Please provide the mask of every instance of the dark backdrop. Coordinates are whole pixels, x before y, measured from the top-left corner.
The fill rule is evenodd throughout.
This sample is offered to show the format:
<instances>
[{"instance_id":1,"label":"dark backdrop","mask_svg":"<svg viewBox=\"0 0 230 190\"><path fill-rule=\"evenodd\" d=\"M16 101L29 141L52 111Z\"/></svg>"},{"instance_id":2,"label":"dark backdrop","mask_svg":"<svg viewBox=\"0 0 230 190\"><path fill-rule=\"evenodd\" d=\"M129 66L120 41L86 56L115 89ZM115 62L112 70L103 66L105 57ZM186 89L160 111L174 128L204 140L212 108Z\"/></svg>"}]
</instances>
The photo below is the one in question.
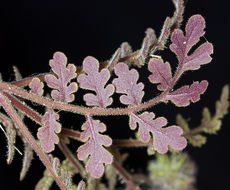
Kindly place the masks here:
<instances>
[{"instance_id":1,"label":"dark backdrop","mask_svg":"<svg viewBox=\"0 0 230 190\"><path fill-rule=\"evenodd\" d=\"M1 72L5 81L12 81L14 78L12 69L12 65L16 65L20 70L23 76L28 76L37 73L49 71L48 61L52 56L55 51L61 51L66 54L70 62L80 65L83 59L88 55L92 55L101 61L106 60L112 55L122 42L128 41L135 51L140 47L146 28L153 27L158 35L165 18L173 14L174 7L170 0L154 1L149 1L145 0L139 1L75 1L71 0L67 1L54 0L46 1L10 0L1 4L0 9L0 40ZM219 97L220 92L223 85L230 82L229 71L229 59L228 61L229 50L228 46L229 40L229 12L227 3L205 0L200 1L190 0L187 4L184 15L185 21L194 14L200 14L205 17L207 23L205 38L214 44L214 51L213 60L211 64L203 66L199 71L189 72L182 78L183 84L191 84L193 81L205 79L209 80L209 86L205 95L202 95L201 101L186 108L175 109L173 105L166 106L162 105L157 106L154 110L158 116L166 114L170 122L175 123L175 116L170 113L182 112L186 118L190 118L193 126L198 125L202 108L208 105L213 112L214 110L215 102ZM224 120L222 129L218 133L218 135L209 136L207 144L202 149L189 147L186 149L198 165L197 188L203 190L207 190L224 189L228 188L230 173L228 150L229 148L229 128L230 120L228 115ZM0 148L0 180L1 189L32 189L41 175L43 166L36 158L25 180L20 183L18 179L21 166L21 156L16 153L15 161L12 165L8 166L5 160L6 155L5 138L2 132L0 132L0 142L2 146ZM140 168L145 165L138 164L146 150L140 150L143 154L138 153L133 153L133 157L127 165L131 168L136 165ZM172 64L176 61L174 54L157 53ZM120 128L116 129L113 133L118 132L122 134L124 129ZM19 142L19 148L23 149ZM127 118L123 119L127 122Z\"/></svg>"}]
</instances>

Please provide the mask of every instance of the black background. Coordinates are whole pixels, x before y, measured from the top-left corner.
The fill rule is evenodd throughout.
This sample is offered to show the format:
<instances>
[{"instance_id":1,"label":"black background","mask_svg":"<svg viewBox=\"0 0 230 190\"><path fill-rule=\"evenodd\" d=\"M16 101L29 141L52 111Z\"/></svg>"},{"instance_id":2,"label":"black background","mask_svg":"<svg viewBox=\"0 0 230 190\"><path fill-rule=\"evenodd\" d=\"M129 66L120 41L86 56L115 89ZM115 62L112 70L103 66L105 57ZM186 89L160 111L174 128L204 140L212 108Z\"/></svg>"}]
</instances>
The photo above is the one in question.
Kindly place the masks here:
<instances>
[{"instance_id":1,"label":"black background","mask_svg":"<svg viewBox=\"0 0 230 190\"><path fill-rule=\"evenodd\" d=\"M166 16L172 16L174 8L170 0L154 1L149 1L145 0L139 1L82 1L80 2L72 0L66 1L27 1L16 1L10 0L0 5L0 45L1 49L0 56L0 71L3 76L3 80L8 81L14 80L12 66L16 64L23 76L27 76L38 73L49 71L48 61L51 59L55 51L61 51L66 54L70 62L79 66L86 55L91 55L102 61L109 59L122 42L126 41L130 43L134 50L139 49L146 29L151 26L156 32L158 36ZM201 111L204 106L208 106L214 112L215 101L219 98L222 86L230 82L229 71L229 62L228 58L229 52L229 18L227 1L220 1L222 4L216 1L203 0L198 2L194 0L187 3L184 16L184 22L191 16L195 14L201 14L206 20L206 31L205 38L214 44L214 48L213 61L209 64L202 67L199 71L189 72L182 78L182 82L178 84L190 84L194 81L200 81L204 79L209 80L209 86L207 92L202 96L201 101L186 108L176 108L172 105L159 105L152 109L159 116L166 115L171 124L175 123L175 117L174 113L179 112L183 114L186 118L191 118L191 125L195 126L199 124ZM228 115L224 120L222 129L215 135L209 136L207 144L200 149L188 147L187 150L198 166L197 185L198 189L203 190L227 189L229 182L230 172L228 151L229 147L229 126L230 120ZM37 159L33 160L32 166L26 178L23 182L19 182L19 174L21 167L21 156L16 153L16 158L12 165L8 166L5 161L6 144L4 134L0 131L0 189L32 189L42 174L44 167ZM136 167L139 172L145 164L140 165L140 161L145 154L145 150L140 150L140 152L132 153L132 157L127 165L128 168ZM172 65L176 63L175 56L166 49L166 53L158 52L165 60L169 61ZM124 121L125 129L117 127L111 136L122 133L128 128L127 123L128 119L124 117ZM109 123L110 118L104 121ZM23 149L19 142L19 148Z\"/></svg>"}]
</instances>

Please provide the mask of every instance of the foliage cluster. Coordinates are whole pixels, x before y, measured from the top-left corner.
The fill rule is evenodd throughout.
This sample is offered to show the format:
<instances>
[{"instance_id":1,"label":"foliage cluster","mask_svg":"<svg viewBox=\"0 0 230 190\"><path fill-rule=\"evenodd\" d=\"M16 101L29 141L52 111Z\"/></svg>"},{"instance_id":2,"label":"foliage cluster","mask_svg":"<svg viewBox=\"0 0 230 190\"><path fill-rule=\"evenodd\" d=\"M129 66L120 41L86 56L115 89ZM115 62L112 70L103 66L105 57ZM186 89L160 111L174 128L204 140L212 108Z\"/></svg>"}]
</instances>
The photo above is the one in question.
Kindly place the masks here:
<instances>
[{"instance_id":1,"label":"foliage cluster","mask_svg":"<svg viewBox=\"0 0 230 190\"><path fill-rule=\"evenodd\" d=\"M134 51L127 42L122 43L110 60L102 62L91 56L85 58L81 67L77 67L73 64L69 64L66 55L61 52L54 53L53 58L48 62L52 70L48 73L43 73L30 77L22 78L17 68L14 67L16 81L6 83L0 80L0 99L1 111L0 116L1 128L5 134L8 144L7 163L11 164L15 151L19 151L16 147L16 136L20 137L24 144L23 165L20 175L20 181L24 178L29 168L35 152L46 167L43 178L39 181L35 188L37 190L48 190L55 180L61 190L72 189L85 190L100 189L111 190L119 187L119 179L125 182L125 189L141 189L143 184L155 189L193 189L194 177L196 170L194 164L185 153L180 153L189 143L194 146L201 147L206 141L206 137L200 133L215 134L220 128L222 119L227 112L229 104L228 99L228 85L223 88L220 100L216 102L216 110L213 116L208 108L204 108L200 126L191 128L187 119L178 113L176 119L178 124L169 126L167 119L163 116L158 116L150 110L156 104L170 102L179 107L185 107L200 100L200 96L206 91L208 84L206 80L194 82L190 85L186 85L175 89L175 84L185 72L198 69L212 60L213 47L210 42L198 43L205 33L205 19L200 15L193 15L187 22L184 33L180 28L183 16L184 6L182 0L173 0L176 9L172 18L166 18L158 38L153 29L148 28L140 50ZM147 147L148 154L156 154L156 159L148 164L149 175L139 174L132 175L123 168L122 163L127 158L127 154L121 154L120 147ZM129 126L131 130L137 130L136 138L122 139L112 139L106 131L108 126L97 118L110 115L116 117L123 115L129 116ZM146 68L150 74L147 79L150 85L155 84L160 94L145 102L143 100L144 95L152 92L146 92L144 83L139 81L139 67ZM78 123L71 129L59 121L60 111L71 112L77 115L85 115L85 121L82 125ZM169 48L177 57L178 62L176 71L172 72L170 63L166 62L160 56L154 55L158 51L164 51L170 38ZM37 132L37 138L30 133L24 121L26 116L40 126ZM69 147L70 139L83 143L76 149L76 156ZM78 88L86 92L83 97L86 106L80 106L78 102ZM53 155L54 150L58 147L66 158L61 160ZM118 94L120 103L123 107L117 107L113 104L114 94ZM75 175L79 175L83 179L79 182L72 181ZM37 107L45 107L45 112L38 111ZM36 104L28 105L28 101Z\"/></svg>"}]
</instances>

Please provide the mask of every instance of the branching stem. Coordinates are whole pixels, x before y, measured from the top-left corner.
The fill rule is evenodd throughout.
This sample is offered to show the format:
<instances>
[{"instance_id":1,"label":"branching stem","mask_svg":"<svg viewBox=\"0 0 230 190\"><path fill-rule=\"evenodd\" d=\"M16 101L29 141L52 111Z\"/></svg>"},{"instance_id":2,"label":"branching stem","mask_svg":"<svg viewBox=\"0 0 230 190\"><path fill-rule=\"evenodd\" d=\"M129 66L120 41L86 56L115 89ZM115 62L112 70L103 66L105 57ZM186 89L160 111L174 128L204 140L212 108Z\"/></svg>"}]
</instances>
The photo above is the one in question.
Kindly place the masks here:
<instances>
[{"instance_id":1,"label":"branching stem","mask_svg":"<svg viewBox=\"0 0 230 190\"><path fill-rule=\"evenodd\" d=\"M5 111L6 111L18 128L26 140L31 146L37 154L43 163L50 172L59 186L61 190L67 190L67 189L61 180L56 174L56 173L53 169L52 165L49 160L47 156L42 150L41 148L37 143L34 138L30 133L23 123L15 110L12 106L10 101L0 92L0 102Z\"/></svg>"}]
</instances>

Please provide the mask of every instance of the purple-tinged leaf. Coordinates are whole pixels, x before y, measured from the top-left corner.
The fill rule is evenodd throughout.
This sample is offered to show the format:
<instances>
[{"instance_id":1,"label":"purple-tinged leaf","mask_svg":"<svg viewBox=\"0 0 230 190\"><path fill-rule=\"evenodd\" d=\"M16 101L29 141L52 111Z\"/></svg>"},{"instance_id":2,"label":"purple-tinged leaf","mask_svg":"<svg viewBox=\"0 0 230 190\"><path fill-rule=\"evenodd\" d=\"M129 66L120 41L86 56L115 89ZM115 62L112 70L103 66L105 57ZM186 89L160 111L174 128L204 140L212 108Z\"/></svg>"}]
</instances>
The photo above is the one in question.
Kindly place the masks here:
<instances>
[{"instance_id":1,"label":"purple-tinged leaf","mask_svg":"<svg viewBox=\"0 0 230 190\"><path fill-rule=\"evenodd\" d=\"M151 138L150 133L152 134L153 138L153 143L154 149L158 152L162 154L166 153L168 150L168 146L169 146L176 150L181 150L185 148L187 144L187 142L185 138L181 136L183 132L183 131L180 127L176 126L170 126L166 128L161 128L167 124L167 120L163 117L159 117L155 119L155 114L153 113L145 112L140 115L131 114L130 117L130 128L133 130L137 128L137 122L139 127L138 130L138 135L141 141L146 143L149 142L150 138Z\"/></svg>"},{"instance_id":2,"label":"purple-tinged leaf","mask_svg":"<svg viewBox=\"0 0 230 190\"><path fill-rule=\"evenodd\" d=\"M164 101L166 101L171 100L175 105L179 107L182 106L188 106L190 103L190 101L194 103L195 102L199 101L200 97L200 95L204 93L207 88L208 84L208 82L204 80L199 83L200 82L194 82L190 87L188 86L184 86L168 94L163 100Z\"/></svg>"},{"instance_id":3,"label":"purple-tinged leaf","mask_svg":"<svg viewBox=\"0 0 230 190\"><path fill-rule=\"evenodd\" d=\"M138 54L135 58L134 60L138 67L139 66L144 65L145 61L146 58L149 52L150 46L153 45L153 44L156 40L156 36L154 30L152 28L148 28L145 33L146 33L146 35L142 43L141 49L140 49Z\"/></svg>"},{"instance_id":4,"label":"purple-tinged leaf","mask_svg":"<svg viewBox=\"0 0 230 190\"><path fill-rule=\"evenodd\" d=\"M61 132L61 126L59 122L56 121L59 119L59 115L56 113L51 109L49 109L45 114L43 118L42 119L43 127L40 127L38 130L37 136L41 141L41 145L43 150L47 153L49 153L53 151L55 147L54 144L58 144L59 140L58 136L55 134Z\"/></svg>"},{"instance_id":5,"label":"purple-tinged leaf","mask_svg":"<svg viewBox=\"0 0 230 190\"><path fill-rule=\"evenodd\" d=\"M204 36L205 21L203 17L199 15L193 15L189 20L186 26L186 35L185 37L182 31L178 29L174 30L174 31L171 37L172 43L169 48L176 54L179 61L179 63L182 68L182 72L186 71L187 70L195 70L200 68L200 65L206 64L210 62L212 58L210 56L213 52L213 47L211 43L207 42L204 43L198 48L190 55L188 55L189 52L192 47L193 46L199 41L200 37Z\"/></svg>"},{"instance_id":6,"label":"purple-tinged leaf","mask_svg":"<svg viewBox=\"0 0 230 190\"><path fill-rule=\"evenodd\" d=\"M162 91L168 89L166 88L170 87L172 80L171 68L169 63L168 62L164 63L162 59L153 58L149 60L148 67L148 68L151 73L152 71L152 74L148 77L151 83L155 84L156 83L161 83L156 87L159 88L157 89Z\"/></svg>"},{"instance_id":7,"label":"purple-tinged leaf","mask_svg":"<svg viewBox=\"0 0 230 190\"><path fill-rule=\"evenodd\" d=\"M132 51L132 49L128 42L123 42L121 45L121 52L120 56L121 58L126 57L131 55Z\"/></svg>"},{"instance_id":8,"label":"purple-tinged leaf","mask_svg":"<svg viewBox=\"0 0 230 190\"><path fill-rule=\"evenodd\" d=\"M113 101L111 97L110 97L114 92L114 87L111 83L105 87L105 86L108 81L110 77L110 73L108 69L102 69L99 73L99 64L98 60L93 57L89 56L84 59L83 64L83 69L85 73L78 76L77 80L81 88L95 91L96 95L89 93L85 95L84 96L84 100L88 106L94 106L105 107L109 106L112 102Z\"/></svg>"},{"instance_id":9,"label":"purple-tinged leaf","mask_svg":"<svg viewBox=\"0 0 230 190\"><path fill-rule=\"evenodd\" d=\"M122 63L118 63L115 68L115 73L118 77L119 78L115 78L112 83L114 84L116 88L116 92L119 93L125 94L126 95L122 95L120 98L121 103L128 105L137 105L141 103L143 95L144 95L144 90L143 92L144 84L142 83L137 83L139 76L138 72L134 69L129 70L129 68L126 64Z\"/></svg>"},{"instance_id":10,"label":"purple-tinged leaf","mask_svg":"<svg viewBox=\"0 0 230 190\"><path fill-rule=\"evenodd\" d=\"M104 146L108 147L112 144L112 140L108 136L100 134L102 132L106 131L106 126L98 120L93 120L89 115L87 121L87 122L82 125L82 129L83 131L81 135L81 140L87 143L79 147L77 151L79 160L84 160L88 158L89 156L89 160L87 162L86 167L86 171L90 173L92 177L96 178L100 178L103 175L104 171L104 165L107 164L111 164L113 160L113 158L111 154L102 146Z\"/></svg>"},{"instance_id":11,"label":"purple-tinged leaf","mask_svg":"<svg viewBox=\"0 0 230 190\"><path fill-rule=\"evenodd\" d=\"M76 67L72 64L68 64L67 66L67 58L64 54L60 52L56 52L54 55L52 60L50 60L49 65L51 66L52 70L56 75L56 76L52 74L49 74L45 76L45 82L46 80L48 86L57 90L52 90L51 94L52 98L58 101L65 102L72 102L74 99L74 94L72 93L76 92L78 87L76 82L74 82L70 83L71 79L75 78L76 76Z\"/></svg>"},{"instance_id":12,"label":"purple-tinged leaf","mask_svg":"<svg viewBox=\"0 0 230 190\"><path fill-rule=\"evenodd\" d=\"M176 9L172 18L171 19L171 29L173 30L179 28L182 21L183 21L184 5L184 0L173 0L174 5Z\"/></svg>"},{"instance_id":13,"label":"purple-tinged leaf","mask_svg":"<svg viewBox=\"0 0 230 190\"><path fill-rule=\"evenodd\" d=\"M167 41L168 37L170 33L170 19L168 16L164 22L163 27L161 31L161 33L158 39L158 49L163 50L165 47L165 45Z\"/></svg>"},{"instance_id":14,"label":"purple-tinged leaf","mask_svg":"<svg viewBox=\"0 0 230 190\"><path fill-rule=\"evenodd\" d=\"M118 62L120 58L121 52L121 48L118 48L115 53L114 53L112 57L109 61L107 68L110 70L113 70L115 66Z\"/></svg>"},{"instance_id":15,"label":"purple-tinged leaf","mask_svg":"<svg viewBox=\"0 0 230 190\"><path fill-rule=\"evenodd\" d=\"M33 78L29 85L30 88L32 93L36 94L40 96L42 96L44 90L43 89L44 85L40 80L39 78Z\"/></svg>"}]
</instances>

